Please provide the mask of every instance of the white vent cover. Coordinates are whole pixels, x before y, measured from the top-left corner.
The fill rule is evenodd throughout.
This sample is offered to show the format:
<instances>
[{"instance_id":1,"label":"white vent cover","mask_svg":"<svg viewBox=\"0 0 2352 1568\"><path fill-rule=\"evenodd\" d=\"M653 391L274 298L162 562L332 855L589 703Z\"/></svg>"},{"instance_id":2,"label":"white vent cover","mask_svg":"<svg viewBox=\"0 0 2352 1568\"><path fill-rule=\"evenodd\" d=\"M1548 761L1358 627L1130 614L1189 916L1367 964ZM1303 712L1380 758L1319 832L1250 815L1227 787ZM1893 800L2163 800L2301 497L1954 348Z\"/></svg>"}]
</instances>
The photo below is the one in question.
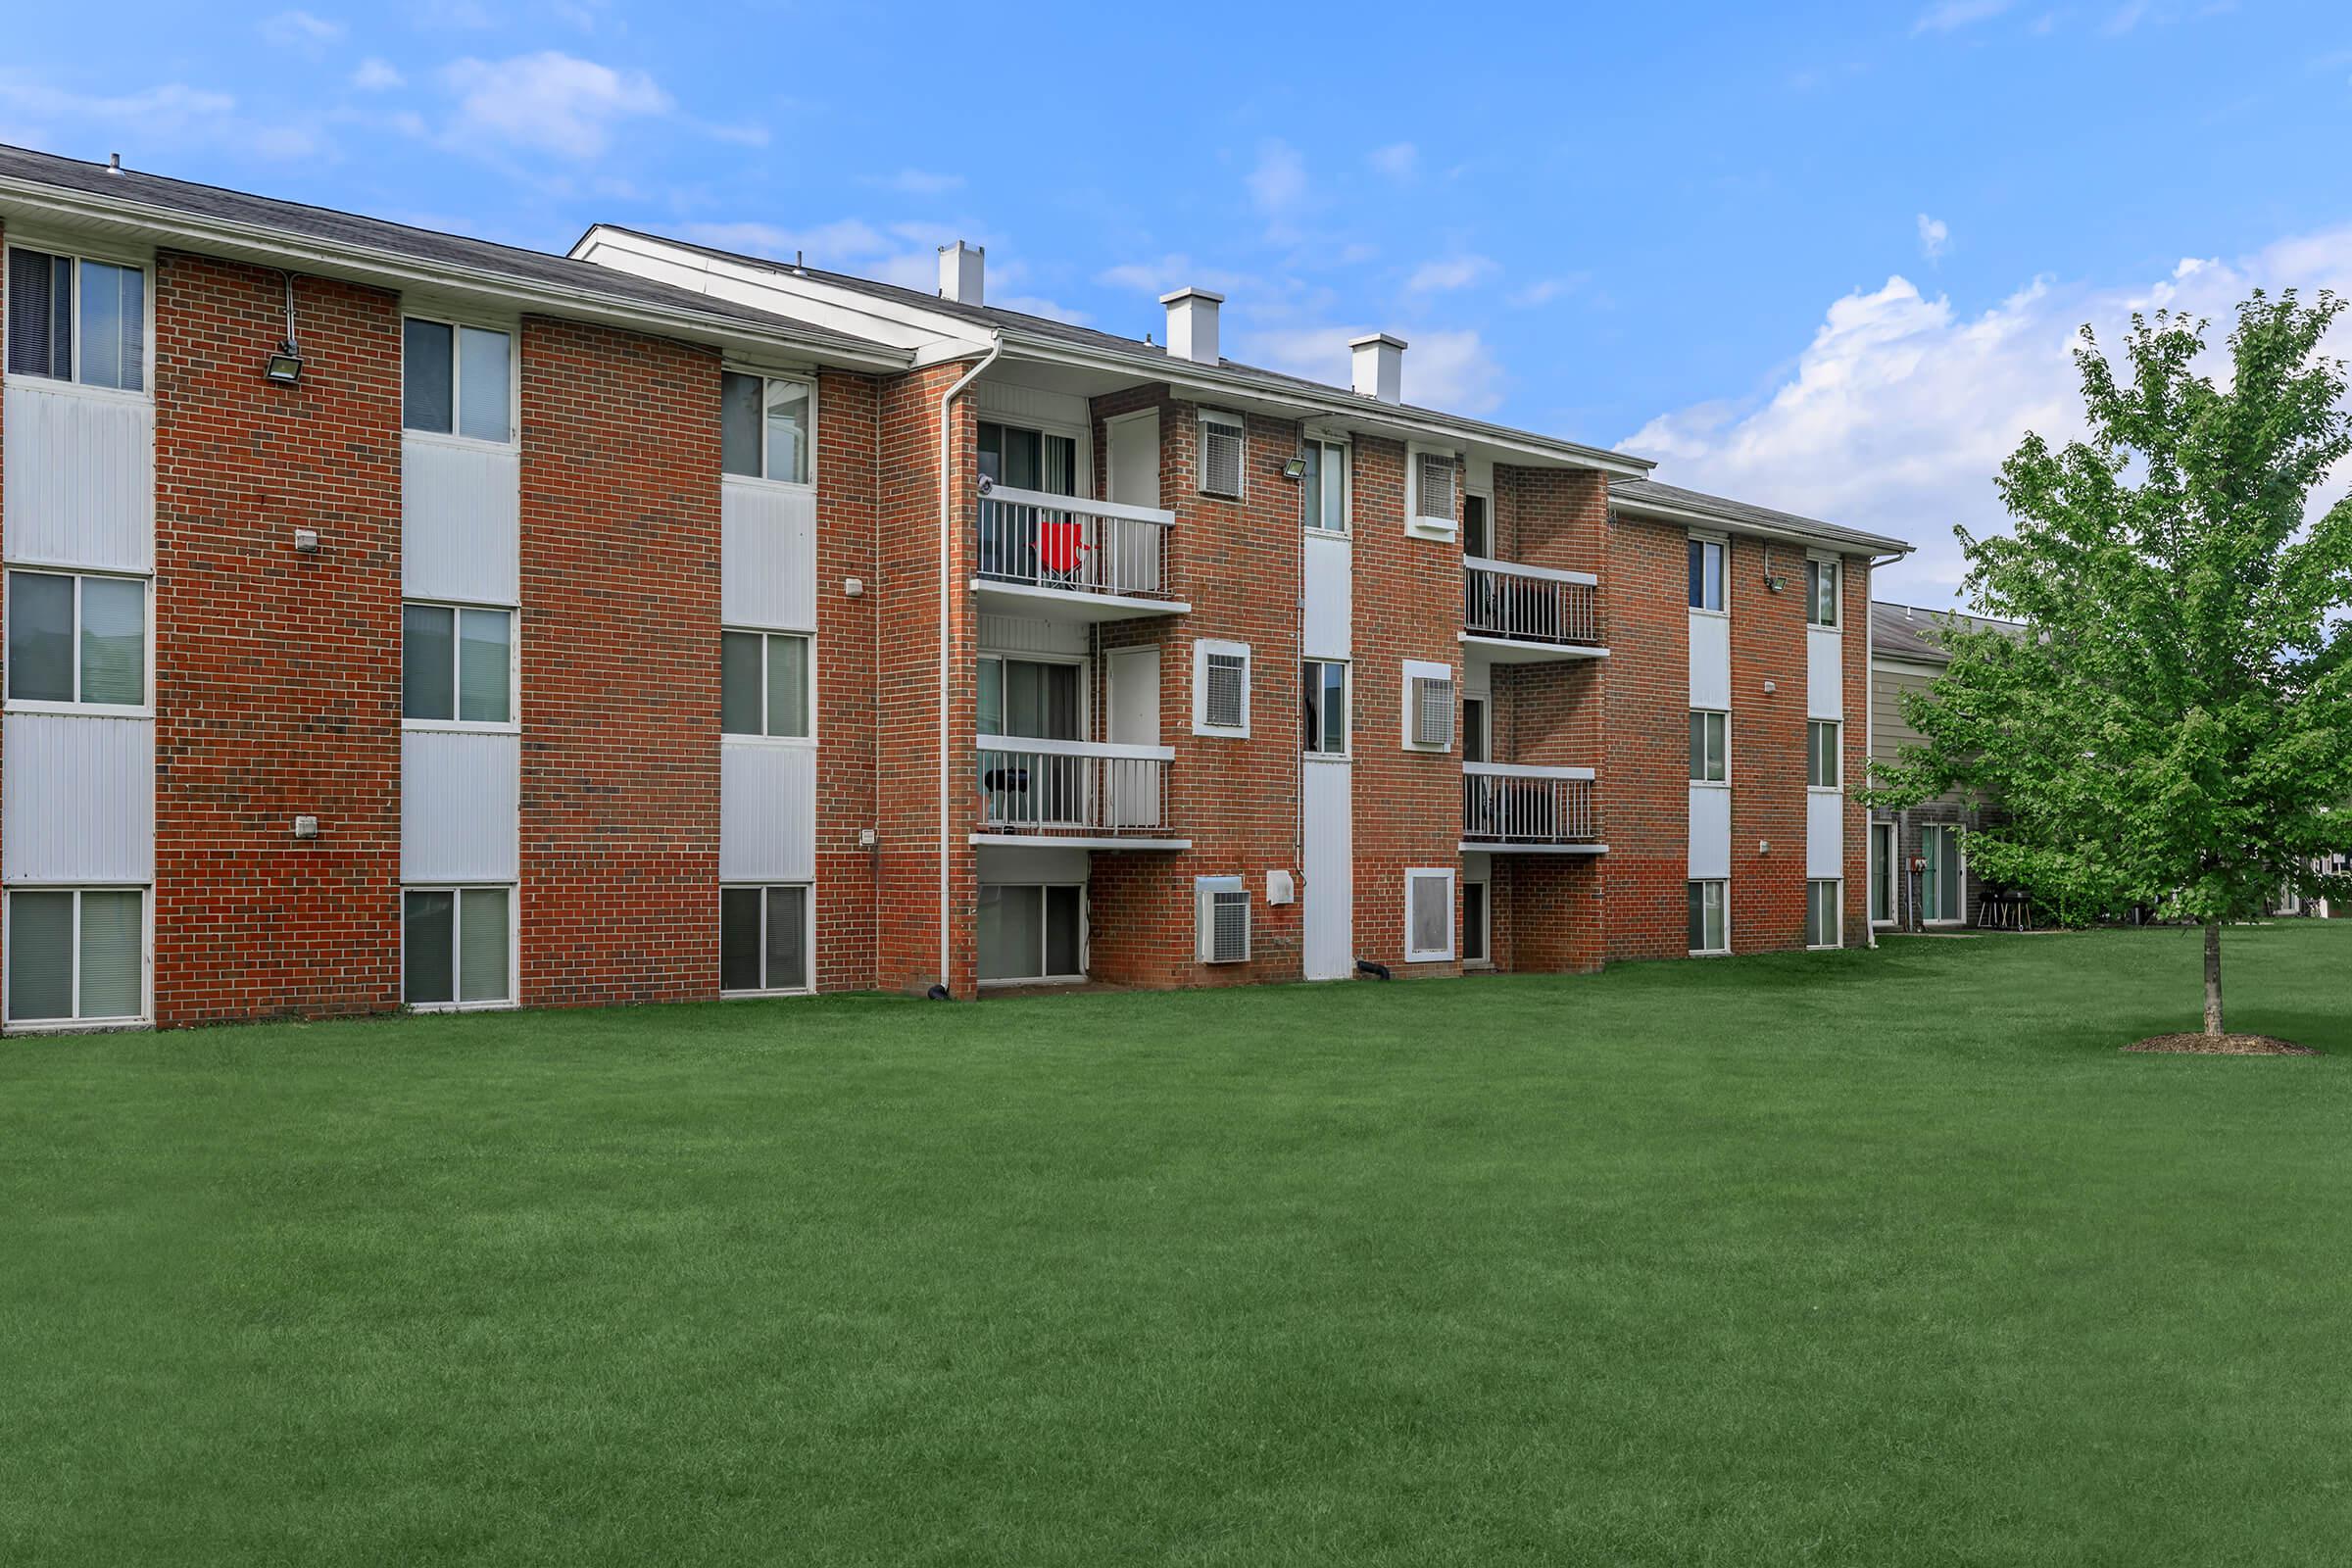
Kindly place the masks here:
<instances>
[{"instance_id":1,"label":"white vent cover","mask_svg":"<svg viewBox=\"0 0 2352 1568\"><path fill-rule=\"evenodd\" d=\"M1241 420L1229 416L1203 414L1200 420L1200 489L1208 494L1238 498L1243 495L1243 477L1246 429Z\"/></svg>"},{"instance_id":2,"label":"white vent cover","mask_svg":"<svg viewBox=\"0 0 2352 1568\"><path fill-rule=\"evenodd\" d=\"M1247 962L1250 952L1250 899L1242 877L1238 876L1197 878L1198 958L1204 963Z\"/></svg>"},{"instance_id":3,"label":"white vent cover","mask_svg":"<svg viewBox=\"0 0 2352 1568\"><path fill-rule=\"evenodd\" d=\"M1424 452L1416 455L1417 469L1416 517L1424 522L1451 529L1456 523L1455 482L1456 466L1451 454Z\"/></svg>"},{"instance_id":4,"label":"white vent cover","mask_svg":"<svg viewBox=\"0 0 2352 1568\"><path fill-rule=\"evenodd\" d=\"M1451 679L1418 676L1411 679L1412 739L1416 746L1450 749L1453 741L1454 713L1454 686Z\"/></svg>"},{"instance_id":5,"label":"white vent cover","mask_svg":"<svg viewBox=\"0 0 2352 1568\"><path fill-rule=\"evenodd\" d=\"M1453 953L1452 872L1440 869L1407 871L1407 905L1406 955L1408 961L1430 961L1450 958Z\"/></svg>"},{"instance_id":6,"label":"white vent cover","mask_svg":"<svg viewBox=\"0 0 2352 1568\"><path fill-rule=\"evenodd\" d=\"M1247 662L1244 656L1212 652L1206 655L1203 723L1220 728L1241 729L1245 722L1244 696Z\"/></svg>"},{"instance_id":7,"label":"white vent cover","mask_svg":"<svg viewBox=\"0 0 2352 1568\"><path fill-rule=\"evenodd\" d=\"M1284 869L1269 869L1266 874L1266 902L1271 906L1281 906L1295 903L1297 899L1296 880L1292 872Z\"/></svg>"}]
</instances>

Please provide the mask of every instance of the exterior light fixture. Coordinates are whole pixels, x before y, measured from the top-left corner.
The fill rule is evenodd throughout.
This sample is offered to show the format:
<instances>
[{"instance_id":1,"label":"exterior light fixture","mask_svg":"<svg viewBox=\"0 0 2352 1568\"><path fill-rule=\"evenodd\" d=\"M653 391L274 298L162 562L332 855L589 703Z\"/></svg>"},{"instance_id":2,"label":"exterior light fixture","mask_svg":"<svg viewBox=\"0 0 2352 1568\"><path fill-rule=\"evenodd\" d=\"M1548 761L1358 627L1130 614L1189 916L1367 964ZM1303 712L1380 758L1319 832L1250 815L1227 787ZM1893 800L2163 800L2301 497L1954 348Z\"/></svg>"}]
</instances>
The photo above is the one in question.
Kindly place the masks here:
<instances>
[{"instance_id":1,"label":"exterior light fixture","mask_svg":"<svg viewBox=\"0 0 2352 1568\"><path fill-rule=\"evenodd\" d=\"M273 385L290 386L298 384L302 373L302 361L296 346L293 275L289 271L284 275L286 326L285 335L278 349L268 358L265 368L265 378Z\"/></svg>"},{"instance_id":2,"label":"exterior light fixture","mask_svg":"<svg viewBox=\"0 0 2352 1568\"><path fill-rule=\"evenodd\" d=\"M1295 457L1285 463L1280 470L1283 477L1295 481L1302 479L1307 466L1303 457Z\"/></svg>"}]
</instances>

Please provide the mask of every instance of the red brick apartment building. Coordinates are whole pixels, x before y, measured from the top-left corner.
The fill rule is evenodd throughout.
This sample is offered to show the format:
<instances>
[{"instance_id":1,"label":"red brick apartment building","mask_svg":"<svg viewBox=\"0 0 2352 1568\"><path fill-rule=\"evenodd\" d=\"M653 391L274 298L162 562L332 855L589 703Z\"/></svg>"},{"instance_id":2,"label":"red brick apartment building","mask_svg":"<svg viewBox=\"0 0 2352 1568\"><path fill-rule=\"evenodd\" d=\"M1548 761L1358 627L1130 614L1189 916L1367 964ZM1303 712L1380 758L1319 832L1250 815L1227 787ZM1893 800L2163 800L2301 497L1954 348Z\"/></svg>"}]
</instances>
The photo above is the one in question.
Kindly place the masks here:
<instances>
[{"instance_id":1,"label":"red brick apartment building","mask_svg":"<svg viewBox=\"0 0 2352 1568\"><path fill-rule=\"evenodd\" d=\"M29 152L0 149L6 379L0 432L6 710L0 732L0 964L11 1030L450 1007L584 1004L872 988L975 996L994 984L1082 980L1148 986L1592 968L1607 960L1867 942L1864 810L1845 792L1866 759L1869 571L1900 543L1650 482L1643 461L1407 404L1402 341L1358 339L1348 388L1246 368L1218 354L1218 295L1173 293L1158 345L986 307L981 253L947 249L937 295L600 225L560 258Z\"/></svg>"}]
</instances>

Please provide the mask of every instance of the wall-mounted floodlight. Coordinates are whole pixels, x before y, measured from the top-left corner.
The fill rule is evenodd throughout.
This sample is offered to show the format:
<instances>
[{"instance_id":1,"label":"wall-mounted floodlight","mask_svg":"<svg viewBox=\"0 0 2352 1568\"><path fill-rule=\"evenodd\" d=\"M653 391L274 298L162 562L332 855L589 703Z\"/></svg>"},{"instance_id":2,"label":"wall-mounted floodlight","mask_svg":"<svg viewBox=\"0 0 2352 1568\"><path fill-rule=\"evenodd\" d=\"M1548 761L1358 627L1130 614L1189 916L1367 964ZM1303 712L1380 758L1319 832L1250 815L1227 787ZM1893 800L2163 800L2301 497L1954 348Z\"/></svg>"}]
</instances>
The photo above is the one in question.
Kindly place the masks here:
<instances>
[{"instance_id":1,"label":"wall-mounted floodlight","mask_svg":"<svg viewBox=\"0 0 2352 1568\"><path fill-rule=\"evenodd\" d=\"M1304 457L1295 457L1284 464L1280 471L1284 478L1296 481L1303 478L1307 466Z\"/></svg>"},{"instance_id":2,"label":"wall-mounted floodlight","mask_svg":"<svg viewBox=\"0 0 2352 1568\"><path fill-rule=\"evenodd\" d=\"M279 348L267 359L265 369L265 378L274 385L291 386L299 383L302 371L302 362L296 344L293 274L284 272L286 325L284 337Z\"/></svg>"}]
</instances>

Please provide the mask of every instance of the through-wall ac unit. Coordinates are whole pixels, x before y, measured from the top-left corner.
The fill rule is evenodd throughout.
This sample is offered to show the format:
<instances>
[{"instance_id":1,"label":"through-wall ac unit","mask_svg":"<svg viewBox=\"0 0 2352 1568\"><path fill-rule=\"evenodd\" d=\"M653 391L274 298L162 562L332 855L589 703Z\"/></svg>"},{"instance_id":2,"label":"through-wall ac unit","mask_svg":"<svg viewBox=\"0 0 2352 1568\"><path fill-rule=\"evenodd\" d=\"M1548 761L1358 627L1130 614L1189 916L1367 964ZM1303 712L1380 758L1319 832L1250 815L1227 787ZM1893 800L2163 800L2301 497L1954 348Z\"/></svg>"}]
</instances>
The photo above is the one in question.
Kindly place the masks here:
<instances>
[{"instance_id":1,"label":"through-wall ac unit","mask_svg":"<svg viewBox=\"0 0 2352 1568\"><path fill-rule=\"evenodd\" d=\"M1249 893L1241 875L1197 878L1197 933L1199 961L1205 963L1247 962L1250 955L1250 920Z\"/></svg>"}]
</instances>

